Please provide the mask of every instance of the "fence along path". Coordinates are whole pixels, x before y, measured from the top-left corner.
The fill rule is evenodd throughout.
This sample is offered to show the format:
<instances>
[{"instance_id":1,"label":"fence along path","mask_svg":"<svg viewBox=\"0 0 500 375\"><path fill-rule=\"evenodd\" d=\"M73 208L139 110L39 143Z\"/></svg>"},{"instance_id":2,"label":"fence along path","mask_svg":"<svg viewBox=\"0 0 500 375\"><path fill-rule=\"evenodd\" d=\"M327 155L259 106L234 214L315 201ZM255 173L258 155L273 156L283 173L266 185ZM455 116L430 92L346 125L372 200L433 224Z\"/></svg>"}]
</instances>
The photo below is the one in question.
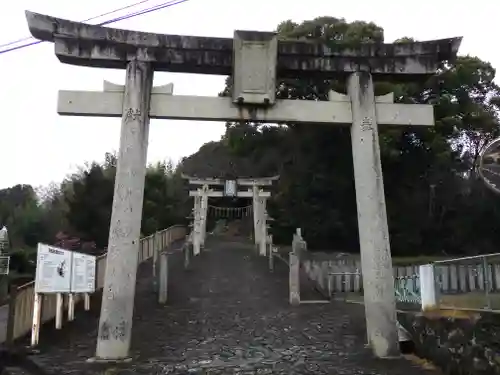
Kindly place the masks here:
<instances>
[{"instance_id":1,"label":"fence along path","mask_svg":"<svg viewBox=\"0 0 500 375\"><path fill-rule=\"evenodd\" d=\"M331 259L331 255L319 253L308 253L306 258L303 262L305 270L311 279L318 283L321 288L330 293L352 292L356 293L362 291L362 283L361 264L359 260L350 258L346 259ZM490 291L500 291L500 258L485 268L481 261L465 263L436 264L436 276L441 293L454 293L480 291L484 291L485 284L489 286ZM405 278L407 282L413 283L416 291L419 287L419 265L410 265L406 266L393 266L395 280ZM484 283L486 278L488 282Z\"/></svg>"},{"instance_id":2,"label":"fence along path","mask_svg":"<svg viewBox=\"0 0 500 375\"><path fill-rule=\"evenodd\" d=\"M16 288L10 300L9 317L7 327L7 341L11 341L22 337L31 331L33 319L34 297L34 280ZM154 265L160 251L166 248L175 241L185 238L186 234L186 228L180 225L176 225L157 232L147 237L141 238L138 255L140 263L154 257ZM56 294L44 294L42 302L41 325L55 318L56 314ZM106 264L106 253L97 257L96 264L96 291L103 289ZM82 295L75 295L75 304L83 300ZM65 306L67 306L67 298L65 298Z\"/></svg>"}]
</instances>

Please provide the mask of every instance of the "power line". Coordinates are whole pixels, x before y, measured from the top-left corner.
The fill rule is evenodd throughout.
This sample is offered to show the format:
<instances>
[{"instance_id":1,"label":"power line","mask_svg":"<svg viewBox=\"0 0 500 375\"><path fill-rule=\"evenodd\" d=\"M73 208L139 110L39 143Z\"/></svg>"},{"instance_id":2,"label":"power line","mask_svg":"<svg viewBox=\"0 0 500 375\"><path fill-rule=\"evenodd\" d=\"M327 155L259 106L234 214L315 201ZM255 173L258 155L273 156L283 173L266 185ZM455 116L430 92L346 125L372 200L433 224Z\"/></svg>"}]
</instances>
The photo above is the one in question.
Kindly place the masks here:
<instances>
[{"instance_id":1,"label":"power line","mask_svg":"<svg viewBox=\"0 0 500 375\"><path fill-rule=\"evenodd\" d=\"M175 5L188 1L189 0L170 0L170 1L148 8L132 13L119 17L97 24L98 26L102 26L121 21L162 9ZM39 40L30 43L19 46L9 48L5 50L0 51L0 55L9 52L17 50L34 45L44 42ZM9 45L14 44L14 42L6 44ZM101 17L99 16L94 18ZM144 1L150 1L146 0ZM109 13L115 13L114 12Z\"/></svg>"},{"instance_id":2,"label":"power line","mask_svg":"<svg viewBox=\"0 0 500 375\"><path fill-rule=\"evenodd\" d=\"M148 2L152 0L144 0L116 9L115 10L106 12L97 16L92 17L81 21L79 22L87 22L108 15L133 7L134 7ZM34 38L31 36L23 38L8 43L2 44L1 43L0 48L5 47L25 41L29 40Z\"/></svg>"},{"instance_id":3,"label":"power line","mask_svg":"<svg viewBox=\"0 0 500 375\"><path fill-rule=\"evenodd\" d=\"M132 13L110 20L97 24L98 26L102 26L120 21L131 18L165 8L182 3L189 0L171 0L165 3L164 3ZM0 51L0 55L4 53L13 51L34 45L44 42L42 41L35 41L30 43ZM109 13L114 13L113 11ZM101 17L99 16L94 18Z\"/></svg>"},{"instance_id":4,"label":"power line","mask_svg":"<svg viewBox=\"0 0 500 375\"><path fill-rule=\"evenodd\" d=\"M19 46L14 47L4 50L0 51L0 55L5 53L13 51L27 47L41 43L43 41L35 41L28 44L26 44Z\"/></svg>"},{"instance_id":5,"label":"power line","mask_svg":"<svg viewBox=\"0 0 500 375\"><path fill-rule=\"evenodd\" d=\"M152 1L150 0L144 0L137 2L112 11L107 12L97 16L81 21L82 22L87 22L104 16L119 12L120 11L134 7Z\"/></svg>"},{"instance_id":6,"label":"power line","mask_svg":"<svg viewBox=\"0 0 500 375\"><path fill-rule=\"evenodd\" d=\"M25 37L11 42L0 45L0 48L9 46L15 44L32 39L34 38L32 37Z\"/></svg>"},{"instance_id":7,"label":"power line","mask_svg":"<svg viewBox=\"0 0 500 375\"><path fill-rule=\"evenodd\" d=\"M104 23L99 24L100 26L112 23L131 18L158 10L165 8L182 3L187 1L189 0L170 0L170 1L148 8L138 11L134 13L122 16L114 19L110 21L102 22Z\"/></svg>"}]
</instances>

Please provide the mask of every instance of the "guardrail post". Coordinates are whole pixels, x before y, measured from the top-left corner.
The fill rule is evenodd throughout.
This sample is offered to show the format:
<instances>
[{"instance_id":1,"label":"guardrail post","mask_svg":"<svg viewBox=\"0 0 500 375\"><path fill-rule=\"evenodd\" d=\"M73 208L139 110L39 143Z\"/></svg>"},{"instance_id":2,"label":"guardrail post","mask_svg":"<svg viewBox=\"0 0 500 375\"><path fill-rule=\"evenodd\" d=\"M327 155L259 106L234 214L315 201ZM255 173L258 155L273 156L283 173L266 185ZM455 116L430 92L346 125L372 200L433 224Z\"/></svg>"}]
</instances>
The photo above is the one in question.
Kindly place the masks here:
<instances>
[{"instance_id":1,"label":"guardrail post","mask_svg":"<svg viewBox=\"0 0 500 375\"><path fill-rule=\"evenodd\" d=\"M334 276L330 271L327 275L327 288L328 298L331 299L333 294L333 276Z\"/></svg>"},{"instance_id":2,"label":"guardrail post","mask_svg":"<svg viewBox=\"0 0 500 375\"><path fill-rule=\"evenodd\" d=\"M272 234L267 236L268 252L269 269L272 273L274 269L273 244L273 238Z\"/></svg>"},{"instance_id":3,"label":"guardrail post","mask_svg":"<svg viewBox=\"0 0 500 375\"><path fill-rule=\"evenodd\" d=\"M58 331L62 328L63 314L63 294L61 293L56 293L56 308L55 327Z\"/></svg>"},{"instance_id":4,"label":"guardrail post","mask_svg":"<svg viewBox=\"0 0 500 375\"><path fill-rule=\"evenodd\" d=\"M167 302L168 292L168 255L166 251L160 253L160 261L159 284L159 298L158 300L160 304L164 304Z\"/></svg>"},{"instance_id":5,"label":"guardrail post","mask_svg":"<svg viewBox=\"0 0 500 375\"><path fill-rule=\"evenodd\" d=\"M15 314L18 294L18 290L17 286L13 285L10 288L9 307L7 321L6 344L10 346L14 340L14 330L16 322L15 320L16 318Z\"/></svg>"},{"instance_id":6,"label":"guardrail post","mask_svg":"<svg viewBox=\"0 0 500 375\"><path fill-rule=\"evenodd\" d=\"M75 294L73 293L69 293L68 296L68 321L73 321L75 317Z\"/></svg>"},{"instance_id":7,"label":"guardrail post","mask_svg":"<svg viewBox=\"0 0 500 375\"><path fill-rule=\"evenodd\" d=\"M421 306L423 311L435 309L438 307L438 291L436 285L435 273L435 269L433 264L427 264L419 266L420 282Z\"/></svg>"},{"instance_id":8,"label":"guardrail post","mask_svg":"<svg viewBox=\"0 0 500 375\"><path fill-rule=\"evenodd\" d=\"M153 280L157 279L156 278L157 272L156 268L157 268L158 255L157 240L157 232L156 232L152 235L152 239L153 257Z\"/></svg>"},{"instance_id":9,"label":"guardrail post","mask_svg":"<svg viewBox=\"0 0 500 375\"><path fill-rule=\"evenodd\" d=\"M486 309L491 310L490 288L490 276L488 260L486 256L483 256L483 269L484 287L486 303Z\"/></svg>"},{"instance_id":10,"label":"guardrail post","mask_svg":"<svg viewBox=\"0 0 500 375\"><path fill-rule=\"evenodd\" d=\"M84 309L85 311L89 311L90 309L90 294L88 293L84 293Z\"/></svg>"},{"instance_id":11,"label":"guardrail post","mask_svg":"<svg viewBox=\"0 0 500 375\"><path fill-rule=\"evenodd\" d=\"M32 325L31 342L31 346L36 346L39 341L39 336L41 320L42 306L42 294L38 293L35 293L34 297L33 314Z\"/></svg>"},{"instance_id":12,"label":"guardrail post","mask_svg":"<svg viewBox=\"0 0 500 375\"><path fill-rule=\"evenodd\" d=\"M159 244L158 237L158 232L156 232L152 235L152 239L153 257L152 269L153 277L153 289L156 293L158 290L158 272L157 268L159 252L158 246Z\"/></svg>"},{"instance_id":13,"label":"guardrail post","mask_svg":"<svg viewBox=\"0 0 500 375\"><path fill-rule=\"evenodd\" d=\"M291 252L289 255L289 298L291 306L296 306L300 304L300 292L299 273L300 261L298 255Z\"/></svg>"},{"instance_id":14,"label":"guardrail post","mask_svg":"<svg viewBox=\"0 0 500 375\"><path fill-rule=\"evenodd\" d=\"M188 268L190 264L190 260L192 256L192 242L190 238L190 235L186 235L186 239L184 245L183 244L184 258L184 268L186 269Z\"/></svg>"}]
</instances>

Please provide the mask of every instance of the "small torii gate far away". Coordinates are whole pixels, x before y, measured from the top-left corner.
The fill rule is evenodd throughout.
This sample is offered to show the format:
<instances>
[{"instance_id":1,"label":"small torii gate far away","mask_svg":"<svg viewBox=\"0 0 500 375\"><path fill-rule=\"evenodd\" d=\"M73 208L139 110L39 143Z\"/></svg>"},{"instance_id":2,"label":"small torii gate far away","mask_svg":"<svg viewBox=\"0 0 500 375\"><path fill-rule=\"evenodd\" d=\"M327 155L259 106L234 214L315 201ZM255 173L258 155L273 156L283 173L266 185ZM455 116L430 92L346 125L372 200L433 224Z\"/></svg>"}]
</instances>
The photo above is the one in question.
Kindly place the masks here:
<instances>
[{"instance_id":1,"label":"small torii gate far away","mask_svg":"<svg viewBox=\"0 0 500 375\"><path fill-rule=\"evenodd\" d=\"M373 79L389 81L418 81L434 75L443 60L454 60L462 38L445 39L433 41L389 44L376 43L327 45L324 41L278 40L277 34L269 32L235 31L233 39L158 34L108 28L69 21L27 11L29 29L35 38L54 43L57 56L62 63L101 68L126 69L125 86L104 87L104 92L59 91L58 113L62 115L121 117L122 124L109 238L107 264L96 351L96 360L118 360L127 358L130 346L137 263L150 118L225 121L249 121L261 123L299 123L350 126L351 134L368 343L377 357L399 356L394 285L377 125L412 126L434 126L432 105L394 104L391 95L375 97ZM233 79L232 98L189 96L174 96L171 89L153 88L153 71L230 75ZM275 93L277 78L291 78L342 79L346 81L347 96L332 92L328 101L277 100Z\"/></svg>"},{"instance_id":2,"label":"small torii gate far away","mask_svg":"<svg viewBox=\"0 0 500 375\"><path fill-rule=\"evenodd\" d=\"M203 186L195 190L190 191L190 196L194 198L193 250L194 255L198 255L201 249L204 245L206 234L206 227L208 204L208 197L223 197L227 196L241 198L252 198L254 230L254 241L259 250L259 254L264 256L266 255L267 233L267 217L266 202L272 193L263 191L259 186L271 186L273 182L280 177L276 176L265 178L239 178L235 180L227 179L205 178L191 177L183 174L183 178L188 180L191 185ZM216 185L224 187L223 191L217 191L211 188L210 185ZM250 188L246 191L239 191L238 186L246 186Z\"/></svg>"}]
</instances>

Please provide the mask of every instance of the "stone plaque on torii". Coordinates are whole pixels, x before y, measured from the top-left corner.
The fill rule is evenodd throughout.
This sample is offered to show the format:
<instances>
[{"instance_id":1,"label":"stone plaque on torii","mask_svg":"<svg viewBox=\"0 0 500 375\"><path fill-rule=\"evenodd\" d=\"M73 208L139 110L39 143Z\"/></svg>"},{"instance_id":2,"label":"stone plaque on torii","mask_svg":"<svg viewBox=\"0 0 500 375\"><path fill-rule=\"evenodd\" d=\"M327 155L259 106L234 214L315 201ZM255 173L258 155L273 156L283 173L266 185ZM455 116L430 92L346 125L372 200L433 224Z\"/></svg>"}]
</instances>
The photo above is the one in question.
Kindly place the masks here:
<instances>
[{"instance_id":1,"label":"stone plaque on torii","mask_svg":"<svg viewBox=\"0 0 500 375\"><path fill-rule=\"evenodd\" d=\"M190 185L201 185L202 187L189 192L190 197L194 197L194 213L193 236L193 251L194 255L200 254L200 248L203 247L206 235L206 226L208 203L208 197L218 197L233 196L239 198L252 198L254 230L254 241L259 250L260 255L265 256L267 243L267 216L266 205L267 199L271 196L270 192L263 191L260 186L269 186L280 177L277 176L262 178L241 178L233 179L203 178L185 175L183 173L182 177L188 180ZM209 185L214 185L223 186L224 190L222 191L211 189ZM247 191L242 190L238 190L238 186L244 186L249 187Z\"/></svg>"},{"instance_id":2,"label":"stone plaque on torii","mask_svg":"<svg viewBox=\"0 0 500 375\"><path fill-rule=\"evenodd\" d=\"M351 126L351 133L368 342L378 357L390 357L399 353L392 267L377 125L419 126L434 126L432 105L395 104L391 95L375 98L372 79L391 81L411 81L420 80L434 74L443 60L454 60L462 38L421 42L386 44L376 43L327 45L323 41L279 40L275 33L236 31L233 39L168 35L114 29L80 23L27 12L28 24L33 37L54 43L56 55L61 62L75 65L126 70L125 86L105 84L103 92L59 91L58 113L62 115L112 117L121 117L122 123L108 250L107 266L96 353L96 359L115 360L127 357L130 344L145 171L150 118L214 121L250 121L260 123L303 123ZM153 87L153 71L232 75L234 80L232 98L173 95L173 86ZM346 79L347 96L332 92L327 101L277 100L275 94L276 78Z\"/></svg>"}]
</instances>

